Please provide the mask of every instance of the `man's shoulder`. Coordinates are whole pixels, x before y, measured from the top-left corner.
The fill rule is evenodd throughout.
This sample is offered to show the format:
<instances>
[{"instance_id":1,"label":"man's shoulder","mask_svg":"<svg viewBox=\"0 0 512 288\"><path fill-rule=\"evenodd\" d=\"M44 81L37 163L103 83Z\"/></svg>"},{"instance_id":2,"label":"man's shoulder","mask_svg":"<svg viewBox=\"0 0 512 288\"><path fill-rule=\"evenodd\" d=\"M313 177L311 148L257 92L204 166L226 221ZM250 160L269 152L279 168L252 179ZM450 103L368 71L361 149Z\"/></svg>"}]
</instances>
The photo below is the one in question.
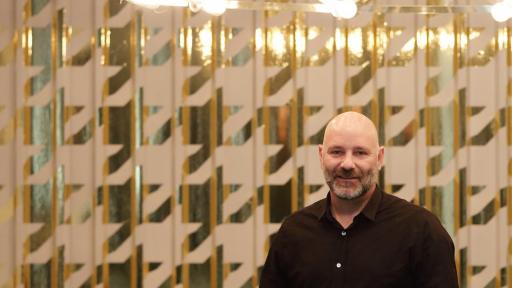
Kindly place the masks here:
<instances>
[{"instance_id":1,"label":"man's shoulder","mask_svg":"<svg viewBox=\"0 0 512 288\"><path fill-rule=\"evenodd\" d=\"M280 239L279 242L298 241L303 241L305 235L309 235L321 229L320 220L325 210L326 200L323 199L296 211L291 214L284 219L276 237Z\"/></svg>"},{"instance_id":2,"label":"man's shoulder","mask_svg":"<svg viewBox=\"0 0 512 288\"><path fill-rule=\"evenodd\" d=\"M423 207L410 202L406 200L389 193L384 193L383 202L382 208L389 211L393 211L401 216L406 218L410 221L416 222L418 224L422 223L424 224L437 225L441 225L441 224L437 216L427 209Z\"/></svg>"},{"instance_id":3,"label":"man's shoulder","mask_svg":"<svg viewBox=\"0 0 512 288\"><path fill-rule=\"evenodd\" d=\"M289 224L287 225L300 223L304 224L309 222L306 220L319 220L325 212L326 206L326 199L324 198L309 205L294 212L285 218L283 224Z\"/></svg>"},{"instance_id":4,"label":"man's shoulder","mask_svg":"<svg viewBox=\"0 0 512 288\"><path fill-rule=\"evenodd\" d=\"M382 205L383 208L391 210L405 214L419 219L432 218L437 218L434 214L427 209L423 207L417 205L397 196L388 193L384 193Z\"/></svg>"}]
</instances>

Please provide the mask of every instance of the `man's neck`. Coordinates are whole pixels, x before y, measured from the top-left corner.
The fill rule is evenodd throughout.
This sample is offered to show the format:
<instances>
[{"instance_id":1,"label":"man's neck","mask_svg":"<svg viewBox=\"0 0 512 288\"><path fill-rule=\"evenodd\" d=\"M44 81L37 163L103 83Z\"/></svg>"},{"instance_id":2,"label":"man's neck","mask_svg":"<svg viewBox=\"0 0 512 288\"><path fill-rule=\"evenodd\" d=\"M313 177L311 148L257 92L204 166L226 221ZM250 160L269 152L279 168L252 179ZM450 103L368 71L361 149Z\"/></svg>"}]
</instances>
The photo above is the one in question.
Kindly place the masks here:
<instances>
[{"instance_id":1,"label":"man's neck","mask_svg":"<svg viewBox=\"0 0 512 288\"><path fill-rule=\"evenodd\" d=\"M331 201L331 205L330 209L333 216L344 228L348 228L352 224L354 217L358 215L364 208L368 202L371 198L376 189L376 184L370 190L361 197L356 199L348 200L338 198L333 192L330 192Z\"/></svg>"}]
</instances>

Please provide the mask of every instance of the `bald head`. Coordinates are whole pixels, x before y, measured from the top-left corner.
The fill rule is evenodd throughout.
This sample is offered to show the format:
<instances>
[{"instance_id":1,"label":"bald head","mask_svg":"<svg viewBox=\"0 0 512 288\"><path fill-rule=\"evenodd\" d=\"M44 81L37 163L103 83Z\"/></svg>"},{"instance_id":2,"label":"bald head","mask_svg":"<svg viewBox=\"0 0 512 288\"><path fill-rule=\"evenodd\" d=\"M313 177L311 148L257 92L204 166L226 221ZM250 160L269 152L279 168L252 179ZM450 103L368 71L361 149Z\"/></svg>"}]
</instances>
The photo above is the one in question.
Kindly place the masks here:
<instances>
[{"instance_id":1,"label":"bald head","mask_svg":"<svg viewBox=\"0 0 512 288\"><path fill-rule=\"evenodd\" d=\"M323 144L319 146L319 153L321 164L326 182L337 199L347 200L362 199L368 199L373 192L378 180L378 170L382 167L384 159L384 147L379 147L378 136L377 130L372 121L362 114L355 112L345 112L334 117L327 125L324 135Z\"/></svg>"},{"instance_id":2,"label":"bald head","mask_svg":"<svg viewBox=\"0 0 512 288\"><path fill-rule=\"evenodd\" d=\"M340 114L331 119L328 123L326 127L323 140L323 144L325 145L327 140L331 137L331 134L335 133L340 133L343 131L349 131L356 134L360 134L365 136L368 140L373 148L379 148L378 134L375 126L371 120L364 115L358 112L348 111Z\"/></svg>"}]
</instances>

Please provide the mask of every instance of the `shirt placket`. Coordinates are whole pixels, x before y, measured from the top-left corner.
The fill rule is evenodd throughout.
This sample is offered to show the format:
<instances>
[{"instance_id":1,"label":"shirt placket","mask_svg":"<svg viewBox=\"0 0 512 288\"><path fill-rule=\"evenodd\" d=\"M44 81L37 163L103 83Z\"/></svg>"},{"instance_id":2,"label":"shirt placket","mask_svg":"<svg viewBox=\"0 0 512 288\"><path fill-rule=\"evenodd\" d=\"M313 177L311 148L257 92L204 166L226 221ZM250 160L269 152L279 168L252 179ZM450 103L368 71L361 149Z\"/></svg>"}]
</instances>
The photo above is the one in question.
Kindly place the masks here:
<instances>
[{"instance_id":1,"label":"shirt placket","mask_svg":"<svg viewBox=\"0 0 512 288\"><path fill-rule=\"evenodd\" d=\"M334 271L333 283L332 287L348 287L345 285L346 279L346 273L347 269L346 268L348 264L346 256L347 256L348 242L350 238L350 231L346 229L339 227L337 230L337 248L335 256L332 263Z\"/></svg>"}]
</instances>

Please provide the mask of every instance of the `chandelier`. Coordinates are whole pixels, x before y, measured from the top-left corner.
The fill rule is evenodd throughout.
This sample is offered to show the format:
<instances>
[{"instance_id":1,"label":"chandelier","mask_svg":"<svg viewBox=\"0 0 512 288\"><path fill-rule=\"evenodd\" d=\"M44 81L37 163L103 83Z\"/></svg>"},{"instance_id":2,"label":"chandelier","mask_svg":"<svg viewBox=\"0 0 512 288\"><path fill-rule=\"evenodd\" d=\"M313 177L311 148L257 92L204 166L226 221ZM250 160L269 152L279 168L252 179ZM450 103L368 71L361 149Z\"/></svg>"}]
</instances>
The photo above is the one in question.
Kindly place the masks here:
<instances>
[{"instance_id":1,"label":"chandelier","mask_svg":"<svg viewBox=\"0 0 512 288\"><path fill-rule=\"evenodd\" d=\"M336 18L341 19L352 19L358 12L369 13L404 13L429 14L458 13L472 13L479 12L490 13L496 22L504 22L512 18L512 0L502 0L492 5L402 5L377 5L367 4L359 8L355 0L322 0L318 3L269 2L239 0L125 0L140 6L153 9L161 7L187 7L193 12L203 11L212 15L217 16L222 15L227 9L250 10L280 11L284 10L293 11L325 13L329 13Z\"/></svg>"}]
</instances>

